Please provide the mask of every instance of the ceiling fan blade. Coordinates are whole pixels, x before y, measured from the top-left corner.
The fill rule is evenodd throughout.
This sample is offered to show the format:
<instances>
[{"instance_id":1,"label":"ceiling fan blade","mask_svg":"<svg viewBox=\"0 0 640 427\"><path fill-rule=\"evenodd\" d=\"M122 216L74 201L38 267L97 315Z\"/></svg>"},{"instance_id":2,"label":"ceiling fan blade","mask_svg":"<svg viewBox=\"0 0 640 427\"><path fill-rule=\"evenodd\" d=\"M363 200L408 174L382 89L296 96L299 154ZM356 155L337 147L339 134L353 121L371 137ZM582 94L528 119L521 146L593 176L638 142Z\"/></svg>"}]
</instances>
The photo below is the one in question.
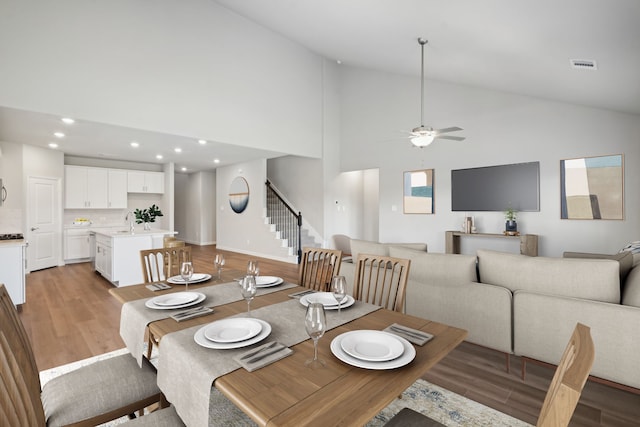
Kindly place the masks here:
<instances>
[{"instance_id":1,"label":"ceiling fan blade","mask_svg":"<svg viewBox=\"0 0 640 427\"><path fill-rule=\"evenodd\" d=\"M446 133L451 132L464 130L462 128L458 127L448 127L450 128L439 129L435 131L438 133Z\"/></svg>"},{"instance_id":2,"label":"ceiling fan blade","mask_svg":"<svg viewBox=\"0 0 640 427\"><path fill-rule=\"evenodd\" d=\"M458 141L462 141L466 139L465 137L451 136L436 136L435 139L445 139Z\"/></svg>"}]
</instances>

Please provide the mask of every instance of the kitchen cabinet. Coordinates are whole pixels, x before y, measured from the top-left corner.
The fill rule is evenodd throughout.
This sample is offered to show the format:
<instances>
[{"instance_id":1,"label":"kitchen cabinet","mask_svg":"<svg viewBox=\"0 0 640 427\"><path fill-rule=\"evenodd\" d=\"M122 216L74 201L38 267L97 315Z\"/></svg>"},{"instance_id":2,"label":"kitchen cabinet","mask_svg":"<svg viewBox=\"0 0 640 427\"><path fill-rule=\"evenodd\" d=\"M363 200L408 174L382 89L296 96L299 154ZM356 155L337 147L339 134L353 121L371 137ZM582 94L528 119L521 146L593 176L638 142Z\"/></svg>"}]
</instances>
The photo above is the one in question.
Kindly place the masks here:
<instances>
[{"instance_id":1,"label":"kitchen cabinet","mask_svg":"<svg viewBox=\"0 0 640 427\"><path fill-rule=\"evenodd\" d=\"M164 172L133 171L128 171L127 175L128 187L128 193L151 193L164 194Z\"/></svg>"},{"instance_id":2,"label":"kitchen cabinet","mask_svg":"<svg viewBox=\"0 0 640 427\"><path fill-rule=\"evenodd\" d=\"M95 266L96 271L100 273L105 278L110 281L112 281L113 274L112 261L113 257L112 252L112 240L110 237L97 233L96 234Z\"/></svg>"},{"instance_id":3,"label":"kitchen cabinet","mask_svg":"<svg viewBox=\"0 0 640 427\"><path fill-rule=\"evenodd\" d=\"M127 209L127 170L122 170L91 167L75 166L67 165L65 168L65 209L97 209L108 208Z\"/></svg>"},{"instance_id":4,"label":"kitchen cabinet","mask_svg":"<svg viewBox=\"0 0 640 427\"><path fill-rule=\"evenodd\" d=\"M26 299L25 284L26 260L26 250L27 244L22 240L17 240L0 243L0 283L4 283L12 301L16 306L25 303Z\"/></svg>"},{"instance_id":5,"label":"kitchen cabinet","mask_svg":"<svg viewBox=\"0 0 640 427\"><path fill-rule=\"evenodd\" d=\"M107 169L76 166L65 166L65 208L70 209L78 209L87 208L96 209L108 207L108 174Z\"/></svg>"},{"instance_id":6,"label":"kitchen cabinet","mask_svg":"<svg viewBox=\"0 0 640 427\"><path fill-rule=\"evenodd\" d=\"M128 178L126 170L108 169L108 208L117 209L127 209L127 194Z\"/></svg>"},{"instance_id":7,"label":"kitchen cabinet","mask_svg":"<svg viewBox=\"0 0 640 427\"><path fill-rule=\"evenodd\" d=\"M87 261L91 256L90 237L90 233L89 229L65 229L64 244L64 258L66 263Z\"/></svg>"}]
</instances>

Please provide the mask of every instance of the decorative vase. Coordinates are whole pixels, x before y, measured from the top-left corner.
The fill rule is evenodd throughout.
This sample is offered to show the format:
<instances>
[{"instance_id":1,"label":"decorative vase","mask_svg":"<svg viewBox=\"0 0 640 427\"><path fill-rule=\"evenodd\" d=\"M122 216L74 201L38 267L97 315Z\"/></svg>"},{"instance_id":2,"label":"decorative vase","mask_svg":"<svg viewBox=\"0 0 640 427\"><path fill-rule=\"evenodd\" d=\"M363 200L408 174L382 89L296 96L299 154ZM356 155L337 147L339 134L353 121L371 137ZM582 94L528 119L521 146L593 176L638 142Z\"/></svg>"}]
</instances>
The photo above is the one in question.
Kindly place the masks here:
<instances>
[{"instance_id":1,"label":"decorative vase","mask_svg":"<svg viewBox=\"0 0 640 427\"><path fill-rule=\"evenodd\" d=\"M151 223L149 222L144 222L144 230L146 231L150 231L151 229Z\"/></svg>"},{"instance_id":2,"label":"decorative vase","mask_svg":"<svg viewBox=\"0 0 640 427\"><path fill-rule=\"evenodd\" d=\"M514 220L507 220L505 224L505 231L508 233L516 233L517 231L517 222Z\"/></svg>"}]
</instances>

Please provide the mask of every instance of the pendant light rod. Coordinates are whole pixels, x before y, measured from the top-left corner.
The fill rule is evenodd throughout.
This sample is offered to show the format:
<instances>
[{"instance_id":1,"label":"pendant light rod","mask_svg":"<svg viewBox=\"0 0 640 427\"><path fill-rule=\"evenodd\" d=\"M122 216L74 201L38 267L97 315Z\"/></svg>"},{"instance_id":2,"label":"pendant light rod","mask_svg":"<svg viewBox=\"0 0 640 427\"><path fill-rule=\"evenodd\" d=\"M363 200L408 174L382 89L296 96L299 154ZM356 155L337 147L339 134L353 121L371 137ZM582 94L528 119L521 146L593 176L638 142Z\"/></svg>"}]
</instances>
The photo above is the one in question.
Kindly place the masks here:
<instances>
[{"instance_id":1,"label":"pendant light rod","mask_svg":"<svg viewBox=\"0 0 640 427\"><path fill-rule=\"evenodd\" d=\"M422 38L418 38L418 42L421 46L421 109L420 126L423 127L424 125L424 47L428 42L428 40Z\"/></svg>"}]
</instances>

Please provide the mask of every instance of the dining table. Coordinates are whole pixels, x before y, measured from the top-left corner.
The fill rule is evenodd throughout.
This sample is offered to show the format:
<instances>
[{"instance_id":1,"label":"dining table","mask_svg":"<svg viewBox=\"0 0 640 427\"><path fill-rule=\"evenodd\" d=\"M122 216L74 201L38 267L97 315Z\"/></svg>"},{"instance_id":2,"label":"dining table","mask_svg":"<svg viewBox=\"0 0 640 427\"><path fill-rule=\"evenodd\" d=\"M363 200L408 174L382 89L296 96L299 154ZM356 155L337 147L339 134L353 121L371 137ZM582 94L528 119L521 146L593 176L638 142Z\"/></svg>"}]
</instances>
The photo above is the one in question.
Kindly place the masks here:
<instances>
[{"instance_id":1,"label":"dining table","mask_svg":"<svg viewBox=\"0 0 640 427\"><path fill-rule=\"evenodd\" d=\"M318 353L325 365L317 369L308 368L304 363L314 355L313 342L306 333L304 325L305 307L292 294L306 290L296 284L283 282L280 286L258 295L251 303L251 317L268 320L273 328L269 336L255 346L275 340L293 350L284 357L250 372L237 362L238 355L252 347L230 350L207 349L195 343L194 336L204 327L220 320L247 317L247 304L240 296L240 288L235 280L242 272L229 271L222 279L189 286L190 290L200 290L214 296L210 302L203 302L213 308L212 313L179 322L167 315L142 325L159 342L158 384L167 398L174 406L187 425L217 425L215 420L209 421L209 394L221 393L259 426L315 426L364 425L463 341L468 334L465 330L426 319L356 301L352 307L326 311L328 329L318 341ZM424 345L409 345L416 354L409 361L387 369L377 368L375 364L354 365L338 358L331 344L351 331L381 331L396 323L434 336ZM161 291L152 291L144 284L109 290L125 306L131 303L138 304L156 296L184 290L180 285ZM238 298L231 302L217 295L236 286Z\"/></svg>"}]
</instances>

